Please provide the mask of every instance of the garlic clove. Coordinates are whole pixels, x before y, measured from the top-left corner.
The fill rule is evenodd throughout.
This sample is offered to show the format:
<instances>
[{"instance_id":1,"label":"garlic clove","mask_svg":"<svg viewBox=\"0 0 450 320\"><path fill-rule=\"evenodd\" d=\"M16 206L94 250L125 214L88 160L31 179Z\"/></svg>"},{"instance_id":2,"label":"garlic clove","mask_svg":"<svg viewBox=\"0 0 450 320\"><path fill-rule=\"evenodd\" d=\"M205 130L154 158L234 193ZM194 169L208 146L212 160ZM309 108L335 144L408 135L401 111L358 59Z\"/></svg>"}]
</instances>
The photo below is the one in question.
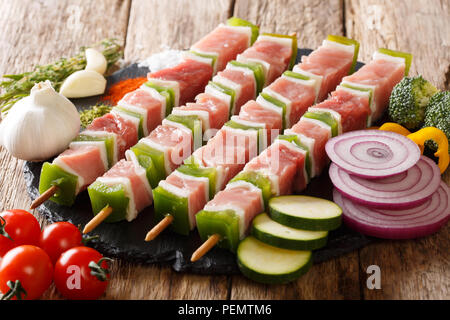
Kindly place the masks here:
<instances>
[{"instance_id":1,"label":"garlic clove","mask_svg":"<svg viewBox=\"0 0 450 320\"><path fill-rule=\"evenodd\" d=\"M102 94L105 92L106 84L106 79L102 75L95 71L89 70L82 70L75 72L65 79L60 89L61 94L68 98L79 98L93 96Z\"/></svg>"},{"instance_id":2,"label":"garlic clove","mask_svg":"<svg viewBox=\"0 0 450 320\"><path fill-rule=\"evenodd\" d=\"M86 61L87 63L85 69L86 70L90 70L95 71L102 75L106 72L107 66L107 61L105 57L102 53L97 50L92 48L89 48L85 50Z\"/></svg>"}]
</instances>

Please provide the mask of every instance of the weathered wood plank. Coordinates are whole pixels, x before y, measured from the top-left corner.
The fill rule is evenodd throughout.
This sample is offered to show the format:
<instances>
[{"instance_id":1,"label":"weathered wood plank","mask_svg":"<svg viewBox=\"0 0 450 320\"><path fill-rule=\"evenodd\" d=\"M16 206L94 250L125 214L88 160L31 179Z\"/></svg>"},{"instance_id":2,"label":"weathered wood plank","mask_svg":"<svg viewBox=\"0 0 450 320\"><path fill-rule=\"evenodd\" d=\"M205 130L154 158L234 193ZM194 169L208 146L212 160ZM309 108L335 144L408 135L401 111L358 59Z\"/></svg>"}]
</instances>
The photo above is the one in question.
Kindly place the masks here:
<instances>
[{"instance_id":1,"label":"weathered wood plank","mask_svg":"<svg viewBox=\"0 0 450 320\"><path fill-rule=\"evenodd\" d=\"M130 15L127 38L127 44L125 52L125 59L130 60L142 59L153 53L161 51L165 48L182 49L188 48L204 35L214 29L219 23L224 22L229 17L232 6L232 0L226 0L212 1L194 0L161 1L155 0L133 0L131 8Z\"/></svg>"},{"instance_id":2,"label":"weathered wood plank","mask_svg":"<svg viewBox=\"0 0 450 320\"><path fill-rule=\"evenodd\" d=\"M284 33L297 32L299 39L299 47L316 48L328 34L343 34L343 9L341 1L317 1L313 0L303 1L288 0L270 1L257 1L237 0L235 4L234 15L251 21L260 25L261 31L266 32ZM264 286L253 283L240 276L232 277L232 286L231 299L353 299L357 299L361 296L359 291L358 258L357 252L312 267L310 272L297 281L291 284L278 286Z\"/></svg>"},{"instance_id":3,"label":"weathered wood plank","mask_svg":"<svg viewBox=\"0 0 450 320\"><path fill-rule=\"evenodd\" d=\"M232 278L232 284L231 299L244 299L293 300L300 299L304 300L311 299L360 299L359 283L358 256L356 252L316 265L313 265L309 272L296 281L285 285L266 285L258 284L247 279L242 276L236 276Z\"/></svg>"},{"instance_id":4,"label":"weathered wood plank","mask_svg":"<svg viewBox=\"0 0 450 320\"><path fill-rule=\"evenodd\" d=\"M342 1L338 0L325 1L315 0L306 0L302 1L290 0L236 0L234 11L234 15L251 21L257 24L259 24L262 32L283 33L297 32L299 48L316 48L328 34L343 35L343 14Z\"/></svg>"},{"instance_id":5,"label":"weathered wood plank","mask_svg":"<svg viewBox=\"0 0 450 320\"><path fill-rule=\"evenodd\" d=\"M228 290L228 276L209 276L180 273L176 273L172 271L171 278L171 282L169 299L175 299L198 300L204 299L208 300L219 299L223 300L227 298Z\"/></svg>"},{"instance_id":6,"label":"weathered wood plank","mask_svg":"<svg viewBox=\"0 0 450 320\"><path fill-rule=\"evenodd\" d=\"M441 89L450 88L450 33L445 31L450 30L450 3L444 0L388 1L375 0L367 1L345 1L347 34L361 42L360 58L364 61L369 61L374 51L380 47L384 47L410 52L414 55L410 75L421 74Z\"/></svg>"},{"instance_id":7,"label":"weathered wood plank","mask_svg":"<svg viewBox=\"0 0 450 320\"><path fill-rule=\"evenodd\" d=\"M69 56L77 52L80 46L91 44L108 37L115 37L122 41L125 37L130 1L119 1L101 0L93 2L82 0L72 0L63 2L58 0L44 1L29 1L21 0L15 1L1 0L0 5L0 12L2 12L0 40L0 74L16 73L30 70L34 65L48 63L62 56ZM22 173L23 162L11 157L4 149L0 147L0 209L15 208L22 208L27 209L31 203L26 193L25 185ZM54 299L59 297L53 286L45 293L44 298ZM115 17L110 20L106 17ZM40 223L45 224L42 218ZM117 272L119 278L121 273Z\"/></svg>"},{"instance_id":8,"label":"weathered wood plank","mask_svg":"<svg viewBox=\"0 0 450 320\"><path fill-rule=\"evenodd\" d=\"M449 89L450 67L450 34L443 30L450 30L450 2L436 0L430 1L373 1L345 1L347 34L361 42L360 56L366 61L370 60L372 54L377 48L382 47L410 52L414 55L410 75L421 74L441 89ZM360 250L360 263L361 275L368 266L374 264L381 268L381 290L369 290L362 282L364 299L449 299L450 277L448 273L449 259L448 253L450 245L449 234L450 228L448 225L435 235L412 241L386 241ZM447 170L443 180L450 184L450 170Z\"/></svg>"}]
</instances>

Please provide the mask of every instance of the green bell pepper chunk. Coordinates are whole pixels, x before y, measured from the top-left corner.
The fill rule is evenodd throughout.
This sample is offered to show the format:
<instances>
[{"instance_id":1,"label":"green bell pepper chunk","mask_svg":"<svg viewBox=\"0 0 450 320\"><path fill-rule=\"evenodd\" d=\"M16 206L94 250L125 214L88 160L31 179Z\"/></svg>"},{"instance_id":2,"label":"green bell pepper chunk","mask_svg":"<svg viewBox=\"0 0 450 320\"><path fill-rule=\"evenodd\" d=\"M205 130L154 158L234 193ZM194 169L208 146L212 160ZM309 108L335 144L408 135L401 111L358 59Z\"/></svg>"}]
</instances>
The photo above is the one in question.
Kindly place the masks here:
<instances>
[{"instance_id":1,"label":"green bell pepper chunk","mask_svg":"<svg viewBox=\"0 0 450 320\"><path fill-rule=\"evenodd\" d=\"M231 128L237 129L248 130L253 130L257 131L258 143L258 153L263 151L264 148L265 150L265 144L263 143L265 139L264 135L266 128L248 126L234 121L233 120L229 120L225 125Z\"/></svg>"},{"instance_id":2,"label":"green bell pepper chunk","mask_svg":"<svg viewBox=\"0 0 450 320\"><path fill-rule=\"evenodd\" d=\"M293 71L288 70L283 73L284 76L293 78L307 81L308 80L312 79L311 78L302 74L294 72L295 71Z\"/></svg>"},{"instance_id":3,"label":"green bell pepper chunk","mask_svg":"<svg viewBox=\"0 0 450 320\"><path fill-rule=\"evenodd\" d=\"M288 38L292 39L292 51L291 56L290 63L288 68L291 69L294 67L297 56L298 45L297 42L297 36L295 35L287 35L268 33L264 33L261 35L265 35L273 37L284 38Z\"/></svg>"},{"instance_id":4,"label":"green bell pepper chunk","mask_svg":"<svg viewBox=\"0 0 450 320\"><path fill-rule=\"evenodd\" d=\"M49 199L54 202L62 205L69 206L73 205L76 197L76 189L78 177L65 171L58 166L47 162L45 162L42 167L41 171L39 188L39 192L42 194L53 186L57 186L58 189L54 195Z\"/></svg>"},{"instance_id":5,"label":"green bell pepper chunk","mask_svg":"<svg viewBox=\"0 0 450 320\"><path fill-rule=\"evenodd\" d=\"M95 137L91 136L82 133L76 137L73 141L77 142L94 141L104 141L107 152L108 163L108 167L111 168L114 164L114 146L115 142L113 137L106 136L104 137Z\"/></svg>"},{"instance_id":6,"label":"green bell pepper chunk","mask_svg":"<svg viewBox=\"0 0 450 320\"><path fill-rule=\"evenodd\" d=\"M202 120L196 115L176 115L172 114L165 118L167 119L167 120L179 123L190 129L192 133L192 137L194 144L194 150L201 146L203 136L202 133Z\"/></svg>"},{"instance_id":7,"label":"green bell pepper chunk","mask_svg":"<svg viewBox=\"0 0 450 320\"><path fill-rule=\"evenodd\" d=\"M160 181L166 178L165 165L164 153L161 151L152 148L144 143L140 142L134 146L130 149L136 156L140 165L146 170L146 175L149 182L152 188L156 188Z\"/></svg>"},{"instance_id":8,"label":"green bell pepper chunk","mask_svg":"<svg viewBox=\"0 0 450 320\"><path fill-rule=\"evenodd\" d=\"M327 40L346 45L354 45L354 51L353 60L351 68L348 74L352 74L355 70L360 46L359 42L353 39L338 35L327 35Z\"/></svg>"},{"instance_id":9,"label":"green bell pepper chunk","mask_svg":"<svg viewBox=\"0 0 450 320\"><path fill-rule=\"evenodd\" d=\"M348 83L343 83L345 84L341 84L341 86L351 89L360 91L365 92L369 92L369 106L373 105L372 104L373 94L373 89L371 88L364 88L352 85Z\"/></svg>"},{"instance_id":10,"label":"green bell pepper chunk","mask_svg":"<svg viewBox=\"0 0 450 320\"><path fill-rule=\"evenodd\" d=\"M149 81L145 83L145 85L156 90L157 91L163 96L166 98L166 115L167 117L171 113L173 108L175 104L175 94L173 89L171 88L164 87L152 82L150 79Z\"/></svg>"},{"instance_id":11,"label":"green bell pepper chunk","mask_svg":"<svg viewBox=\"0 0 450 320\"><path fill-rule=\"evenodd\" d=\"M238 67L250 69L254 74L256 82L256 94L259 94L262 90L264 86L265 80L264 70L263 69L261 64L259 63L244 63L235 60L228 62L232 65Z\"/></svg>"},{"instance_id":12,"label":"green bell pepper chunk","mask_svg":"<svg viewBox=\"0 0 450 320\"><path fill-rule=\"evenodd\" d=\"M194 156L191 155L182 162L186 165L190 165L201 166L201 163L200 163L196 160Z\"/></svg>"},{"instance_id":13,"label":"green bell pepper chunk","mask_svg":"<svg viewBox=\"0 0 450 320\"><path fill-rule=\"evenodd\" d=\"M311 176L312 158L311 160L312 155L308 147L301 143L297 136L293 135L280 135L276 138L278 139L287 140L306 152L305 163L305 167L308 177L307 177L309 182L309 180Z\"/></svg>"},{"instance_id":14,"label":"green bell pepper chunk","mask_svg":"<svg viewBox=\"0 0 450 320\"><path fill-rule=\"evenodd\" d=\"M184 174L196 177L204 177L208 178L209 182L209 199L213 198L216 192L216 169L214 168L200 167L201 166L191 164L189 165L185 164L177 168L178 171Z\"/></svg>"},{"instance_id":15,"label":"green bell pepper chunk","mask_svg":"<svg viewBox=\"0 0 450 320\"><path fill-rule=\"evenodd\" d=\"M412 54L404 52L391 50L383 48L379 48L381 49L378 49L378 52L389 55L395 57L399 57L404 59L405 61L405 76L408 76L410 68L412 61Z\"/></svg>"},{"instance_id":16,"label":"green bell pepper chunk","mask_svg":"<svg viewBox=\"0 0 450 320\"><path fill-rule=\"evenodd\" d=\"M112 109L115 110L120 113L123 113L136 118L139 119L139 123L138 134L139 138L145 137L144 136L143 121L143 117L141 114L133 112L123 107L119 106L115 107Z\"/></svg>"},{"instance_id":17,"label":"green bell pepper chunk","mask_svg":"<svg viewBox=\"0 0 450 320\"><path fill-rule=\"evenodd\" d=\"M226 24L229 26L245 26L250 27L252 31L251 44L253 44L256 40L259 34L259 27L246 20L240 18L234 17L232 17L228 19Z\"/></svg>"},{"instance_id":18,"label":"green bell pepper chunk","mask_svg":"<svg viewBox=\"0 0 450 320\"><path fill-rule=\"evenodd\" d=\"M212 234L219 234L221 237L218 246L235 252L239 242L239 218L233 210L215 211L217 212L201 210L196 216L197 228L202 241L206 241Z\"/></svg>"},{"instance_id":19,"label":"green bell pepper chunk","mask_svg":"<svg viewBox=\"0 0 450 320\"><path fill-rule=\"evenodd\" d=\"M279 100L273 97L265 92L261 92L260 95L263 98L274 105L282 109L283 129L286 129L286 104Z\"/></svg>"},{"instance_id":20,"label":"green bell pepper chunk","mask_svg":"<svg viewBox=\"0 0 450 320\"><path fill-rule=\"evenodd\" d=\"M318 120L325 123L326 124L331 127L332 138L338 135L338 122L332 116L329 112L306 112L303 116L306 118Z\"/></svg>"},{"instance_id":21,"label":"green bell pepper chunk","mask_svg":"<svg viewBox=\"0 0 450 320\"><path fill-rule=\"evenodd\" d=\"M157 221L160 221L168 214L172 215L174 219L170 226L170 229L177 233L184 235L189 235L190 229L189 218L189 214L188 199L186 198L179 197L162 188L163 187L159 186L153 190L153 196L155 217Z\"/></svg>"},{"instance_id":22,"label":"green bell pepper chunk","mask_svg":"<svg viewBox=\"0 0 450 320\"><path fill-rule=\"evenodd\" d=\"M229 111L230 116L230 118L234 111L235 101L236 94L234 90L223 85L219 83L211 81L209 81L208 85L209 85L216 90L222 92L222 93L230 96L231 97L229 109L230 113Z\"/></svg>"},{"instance_id":23,"label":"green bell pepper chunk","mask_svg":"<svg viewBox=\"0 0 450 320\"><path fill-rule=\"evenodd\" d=\"M197 52L194 50L190 50L189 52L195 55L203 58L212 59L212 61L211 65L214 70L217 60L217 55L212 54L208 54Z\"/></svg>"},{"instance_id":24,"label":"green bell pepper chunk","mask_svg":"<svg viewBox=\"0 0 450 320\"><path fill-rule=\"evenodd\" d=\"M251 171L242 171L232 179L231 178L230 183L236 181L242 180L250 183L261 189L264 202L266 208L268 208L268 203L269 199L273 197L271 182L268 178L257 172Z\"/></svg>"},{"instance_id":25,"label":"green bell pepper chunk","mask_svg":"<svg viewBox=\"0 0 450 320\"><path fill-rule=\"evenodd\" d=\"M129 198L125 194L124 189L122 185L118 184L111 186L106 185L98 181L96 181L88 187L88 191L94 215L98 214L101 210L107 206L110 206L113 210L111 214L104 220L107 222L117 222L126 219L129 201Z\"/></svg>"}]
</instances>

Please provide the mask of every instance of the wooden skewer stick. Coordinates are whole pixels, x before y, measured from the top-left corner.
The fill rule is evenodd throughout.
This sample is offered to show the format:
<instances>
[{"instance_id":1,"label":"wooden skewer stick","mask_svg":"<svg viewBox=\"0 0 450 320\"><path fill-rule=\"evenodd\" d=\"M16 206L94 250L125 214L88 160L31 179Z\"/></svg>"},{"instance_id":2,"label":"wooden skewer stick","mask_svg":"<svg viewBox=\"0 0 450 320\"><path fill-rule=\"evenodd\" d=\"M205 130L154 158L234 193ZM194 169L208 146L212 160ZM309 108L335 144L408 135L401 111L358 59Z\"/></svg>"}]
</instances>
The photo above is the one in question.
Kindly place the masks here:
<instances>
[{"instance_id":1,"label":"wooden skewer stick","mask_svg":"<svg viewBox=\"0 0 450 320\"><path fill-rule=\"evenodd\" d=\"M195 262L201 258L208 252L218 243L221 238L219 234L214 234L207 239L193 254L191 258L191 262Z\"/></svg>"},{"instance_id":2,"label":"wooden skewer stick","mask_svg":"<svg viewBox=\"0 0 450 320\"><path fill-rule=\"evenodd\" d=\"M43 203L49 199L58 191L58 187L55 185L54 185L51 187L43 193L37 198L33 201L30 207L30 210L32 210L39 206Z\"/></svg>"},{"instance_id":3,"label":"wooden skewer stick","mask_svg":"<svg viewBox=\"0 0 450 320\"><path fill-rule=\"evenodd\" d=\"M163 219L148 232L145 238L145 241L151 241L154 239L163 231L173 222L174 218L172 215L168 214Z\"/></svg>"},{"instance_id":4,"label":"wooden skewer stick","mask_svg":"<svg viewBox=\"0 0 450 320\"><path fill-rule=\"evenodd\" d=\"M93 230L111 214L113 210L109 205L107 205L96 215L89 221L86 225L83 230L83 234L89 233Z\"/></svg>"}]
</instances>

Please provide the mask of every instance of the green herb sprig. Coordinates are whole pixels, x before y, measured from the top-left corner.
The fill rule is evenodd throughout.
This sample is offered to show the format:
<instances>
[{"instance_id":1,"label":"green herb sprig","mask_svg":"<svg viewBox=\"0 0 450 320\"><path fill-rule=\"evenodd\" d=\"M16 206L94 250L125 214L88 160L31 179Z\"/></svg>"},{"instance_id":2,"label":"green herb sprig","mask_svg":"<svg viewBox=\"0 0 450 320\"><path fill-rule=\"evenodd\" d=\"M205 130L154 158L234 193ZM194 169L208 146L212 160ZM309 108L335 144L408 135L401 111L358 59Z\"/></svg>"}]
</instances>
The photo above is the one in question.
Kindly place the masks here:
<instances>
[{"instance_id":1,"label":"green herb sprig","mask_svg":"<svg viewBox=\"0 0 450 320\"><path fill-rule=\"evenodd\" d=\"M80 112L80 119L82 127L85 128L90 124L91 124L93 120L106 114L110 112L112 108L111 106L102 104L98 104L100 105L96 105L89 109Z\"/></svg>"},{"instance_id":2,"label":"green herb sprig","mask_svg":"<svg viewBox=\"0 0 450 320\"><path fill-rule=\"evenodd\" d=\"M4 88L4 92L0 97L0 111L4 117L14 104L19 100L29 95L31 89L35 84L46 80L50 80L55 90L58 91L63 82L68 76L77 71L82 70L86 67L85 47L81 47L78 54L69 58L61 58L53 63L45 65L36 65L33 71L27 72L20 74L4 75L5 80L0 83L0 88ZM105 39L100 42L89 47L102 47L101 51L107 60L107 67L109 68L119 60L123 53L121 46L116 41L116 39Z\"/></svg>"}]
</instances>

